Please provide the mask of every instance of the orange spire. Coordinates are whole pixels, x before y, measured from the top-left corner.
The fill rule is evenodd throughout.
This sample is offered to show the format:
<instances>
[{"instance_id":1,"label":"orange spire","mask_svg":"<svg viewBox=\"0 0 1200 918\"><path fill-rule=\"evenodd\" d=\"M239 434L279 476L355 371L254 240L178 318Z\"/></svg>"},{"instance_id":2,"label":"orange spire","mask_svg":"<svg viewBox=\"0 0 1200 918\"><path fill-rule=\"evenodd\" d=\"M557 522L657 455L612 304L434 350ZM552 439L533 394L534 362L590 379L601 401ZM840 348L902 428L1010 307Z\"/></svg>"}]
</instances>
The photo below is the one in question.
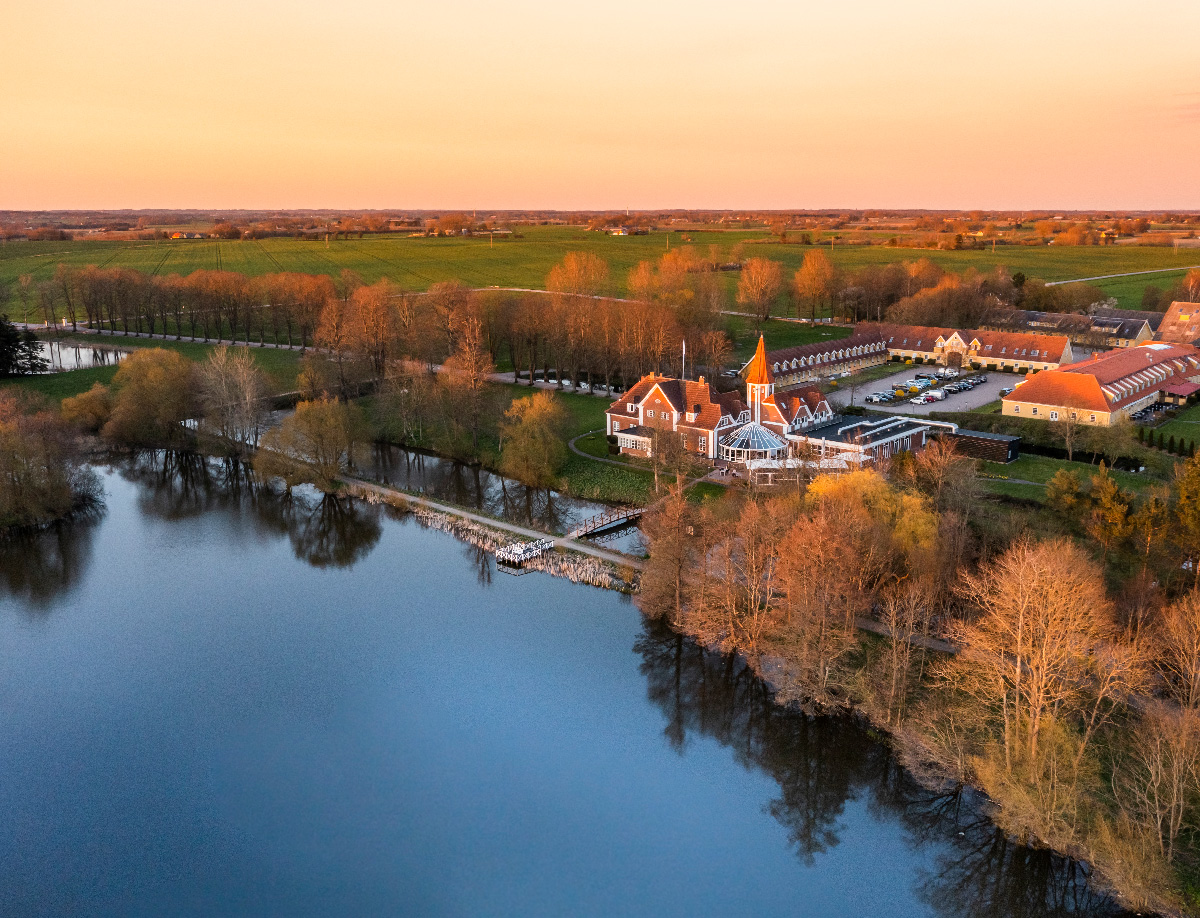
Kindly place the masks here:
<instances>
[{"instance_id":1,"label":"orange spire","mask_svg":"<svg viewBox=\"0 0 1200 918\"><path fill-rule=\"evenodd\" d=\"M746 369L746 383L750 385L767 385L771 383L771 378L768 371L764 340L761 334L756 352Z\"/></svg>"}]
</instances>

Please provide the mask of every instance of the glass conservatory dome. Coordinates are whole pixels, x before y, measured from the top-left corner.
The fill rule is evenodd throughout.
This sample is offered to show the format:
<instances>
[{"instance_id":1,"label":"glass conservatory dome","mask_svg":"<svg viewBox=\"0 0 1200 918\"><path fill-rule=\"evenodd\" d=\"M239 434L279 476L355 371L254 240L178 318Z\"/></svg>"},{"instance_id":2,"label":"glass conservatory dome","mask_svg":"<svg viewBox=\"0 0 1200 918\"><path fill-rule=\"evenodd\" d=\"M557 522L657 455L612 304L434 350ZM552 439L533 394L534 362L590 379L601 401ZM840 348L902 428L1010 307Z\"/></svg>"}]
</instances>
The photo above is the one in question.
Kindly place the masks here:
<instances>
[{"instance_id":1,"label":"glass conservatory dome","mask_svg":"<svg viewBox=\"0 0 1200 918\"><path fill-rule=\"evenodd\" d=\"M741 462L758 459L776 459L786 456L788 449L786 442L774 433L757 423L752 422L744 425L729 435L720 445L721 458L730 461Z\"/></svg>"}]
</instances>

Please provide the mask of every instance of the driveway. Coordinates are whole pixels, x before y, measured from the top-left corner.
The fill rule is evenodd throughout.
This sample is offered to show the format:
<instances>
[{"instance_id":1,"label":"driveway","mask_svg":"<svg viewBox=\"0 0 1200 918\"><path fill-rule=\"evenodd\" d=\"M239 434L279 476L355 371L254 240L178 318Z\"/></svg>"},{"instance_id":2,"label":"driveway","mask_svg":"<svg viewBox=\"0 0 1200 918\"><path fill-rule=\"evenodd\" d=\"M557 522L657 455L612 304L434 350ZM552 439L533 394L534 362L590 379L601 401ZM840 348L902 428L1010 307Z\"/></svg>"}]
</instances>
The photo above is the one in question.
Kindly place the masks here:
<instances>
[{"instance_id":1,"label":"driveway","mask_svg":"<svg viewBox=\"0 0 1200 918\"><path fill-rule=\"evenodd\" d=\"M906 401L883 404L866 404L864 398L874 392L886 391L895 386L899 386L919 372L935 372L936 368L930 369L923 366L908 366L891 376L858 387L855 394L855 403L878 411L915 416L926 416L932 412L949 411L968 411L999 399L1001 389L1014 386L1025 378L1019 374L987 370L988 381L970 390L948 394L945 400L918 406ZM843 404L849 403L848 392L843 391L831 397ZM947 385L954 380L946 380Z\"/></svg>"}]
</instances>

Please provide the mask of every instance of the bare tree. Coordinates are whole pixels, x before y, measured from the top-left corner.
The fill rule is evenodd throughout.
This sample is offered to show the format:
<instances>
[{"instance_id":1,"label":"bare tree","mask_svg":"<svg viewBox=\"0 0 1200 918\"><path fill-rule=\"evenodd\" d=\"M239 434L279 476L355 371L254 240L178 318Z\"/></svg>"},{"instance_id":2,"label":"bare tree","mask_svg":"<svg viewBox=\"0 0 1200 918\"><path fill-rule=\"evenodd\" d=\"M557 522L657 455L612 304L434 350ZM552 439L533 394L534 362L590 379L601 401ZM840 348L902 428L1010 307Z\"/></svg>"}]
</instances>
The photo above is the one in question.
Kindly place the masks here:
<instances>
[{"instance_id":1,"label":"bare tree","mask_svg":"<svg viewBox=\"0 0 1200 918\"><path fill-rule=\"evenodd\" d=\"M816 320L818 303L831 297L833 292L834 268L827 255L820 248L806 253L800 268L796 271L793 282L798 304L802 300L807 300L810 306L812 320Z\"/></svg>"},{"instance_id":2,"label":"bare tree","mask_svg":"<svg viewBox=\"0 0 1200 918\"><path fill-rule=\"evenodd\" d=\"M226 442L241 446L257 447L266 417L266 380L247 349L221 346L211 352L208 359L199 366L199 374L201 401L206 420Z\"/></svg>"},{"instance_id":3,"label":"bare tree","mask_svg":"<svg viewBox=\"0 0 1200 918\"><path fill-rule=\"evenodd\" d=\"M473 454L478 454L480 429L485 410L485 402L488 389L489 378L494 371L490 353L484 345L482 327L480 320L472 316L464 320L455 351L447 360L444 366L447 382L461 407L471 433Z\"/></svg>"},{"instance_id":4,"label":"bare tree","mask_svg":"<svg viewBox=\"0 0 1200 918\"><path fill-rule=\"evenodd\" d=\"M1162 611L1158 621L1156 638L1158 646L1159 667L1173 697L1183 706L1200 711L1200 593L1193 591Z\"/></svg>"},{"instance_id":5,"label":"bare tree","mask_svg":"<svg viewBox=\"0 0 1200 918\"><path fill-rule=\"evenodd\" d=\"M771 306L782 288L782 274L780 264L772 260L760 257L753 257L744 262L738 285L737 302L752 311L756 319L756 329L769 318Z\"/></svg>"}]
</instances>

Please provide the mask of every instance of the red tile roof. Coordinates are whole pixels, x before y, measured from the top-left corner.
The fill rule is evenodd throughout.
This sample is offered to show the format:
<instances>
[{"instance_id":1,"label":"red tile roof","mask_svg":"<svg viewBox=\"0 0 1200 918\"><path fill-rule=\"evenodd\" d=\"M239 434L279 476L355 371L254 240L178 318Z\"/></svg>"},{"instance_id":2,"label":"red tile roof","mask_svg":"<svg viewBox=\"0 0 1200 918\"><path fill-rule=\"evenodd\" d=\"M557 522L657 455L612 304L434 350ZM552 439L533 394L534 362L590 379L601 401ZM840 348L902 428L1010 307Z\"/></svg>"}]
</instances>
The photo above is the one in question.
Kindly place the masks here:
<instances>
[{"instance_id":1,"label":"red tile roof","mask_svg":"<svg viewBox=\"0 0 1200 918\"><path fill-rule=\"evenodd\" d=\"M1070 345L1068 337L1064 335L1051 335L971 329L959 330L951 328L896 325L885 323L861 323L881 333L892 349L914 350L933 352L939 338L948 340L956 333L968 347L975 341L980 342L976 354L983 358L1024 360L1042 363L1061 363Z\"/></svg>"},{"instance_id":2,"label":"red tile roof","mask_svg":"<svg viewBox=\"0 0 1200 918\"><path fill-rule=\"evenodd\" d=\"M1151 343L1132 348L1115 350L1088 360L1032 375L1003 400L1106 411L1119 409L1169 385L1189 382L1192 377L1200 377L1200 351L1191 346Z\"/></svg>"},{"instance_id":3,"label":"red tile roof","mask_svg":"<svg viewBox=\"0 0 1200 918\"><path fill-rule=\"evenodd\" d=\"M860 326L848 337L801 345L771 351L767 356L770 365L794 359L821 355L847 349L881 343L883 339L877 331L864 329Z\"/></svg>"},{"instance_id":4,"label":"red tile roof","mask_svg":"<svg viewBox=\"0 0 1200 918\"><path fill-rule=\"evenodd\" d=\"M683 380L651 374L646 376L610 405L607 413L626 418L637 417L637 409L630 413L626 408L627 403L639 404L657 388L674 411L684 415L677 425L690 428L714 430L724 414L735 418L747 408L737 392L719 393L706 382ZM694 422L686 422L686 414L693 412L697 415Z\"/></svg>"},{"instance_id":5,"label":"red tile roof","mask_svg":"<svg viewBox=\"0 0 1200 918\"><path fill-rule=\"evenodd\" d=\"M1200 338L1200 303L1181 302L1177 301L1171 304L1160 324L1156 338L1165 342L1191 344Z\"/></svg>"}]
</instances>

